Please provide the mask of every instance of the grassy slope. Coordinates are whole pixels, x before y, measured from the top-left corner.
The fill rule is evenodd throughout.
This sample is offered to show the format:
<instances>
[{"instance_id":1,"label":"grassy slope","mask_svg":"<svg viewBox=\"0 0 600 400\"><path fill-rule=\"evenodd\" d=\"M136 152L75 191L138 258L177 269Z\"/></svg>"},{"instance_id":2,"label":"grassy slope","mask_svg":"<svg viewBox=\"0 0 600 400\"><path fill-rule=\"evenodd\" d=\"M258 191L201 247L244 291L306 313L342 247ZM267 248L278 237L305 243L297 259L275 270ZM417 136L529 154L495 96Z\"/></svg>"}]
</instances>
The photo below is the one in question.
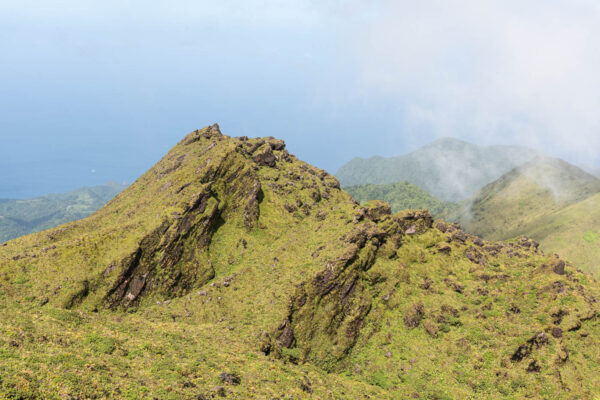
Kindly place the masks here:
<instances>
[{"instance_id":1,"label":"grassy slope","mask_svg":"<svg viewBox=\"0 0 600 400\"><path fill-rule=\"evenodd\" d=\"M11 241L0 247L0 393L7 398L119 398L204 399L222 393L227 398L407 398L589 398L600 393L596 377L600 355L595 339L600 335L596 298L600 298L600 285L568 264L564 275L552 271L560 262L533 249L530 242L484 243L450 225L434 223L426 212L404 212L391 216L385 203L371 202L360 208L339 186L333 177L288 155L276 141L229 139L212 128L192 133L138 181L89 218ZM239 385L220 382L221 372L235 373L242 379ZM277 160L272 167L260 165L270 145ZM115 283L129 285L121 298L113 290ZM134 288L141 275L147 280L139 294ZM558 327L565 333L559 339L550 334ZM139 263L132 263L131 254L141 254ZM523 354L523 360L510 359L516 353Z\"/></svg>"},{"instance_id":2,"label":"grassy slope","mask_svg":"<svg viewBox=\"0 0 600 400\"><path fill-rule=\"evenodd\" d=\"M558 220L562 226L581 226L580 229L593 230L595 226L591 220L586 223L581 218L582 212L572 212L558 213L563 209L581 202L600 191L600 180L561 160L545 158L538 158L506 174L496 181L486 186L470 200L466 201L455 210L447 215L447 219L459 222L464 229L490 240L501 240L522 235L526 235L542 242L544 249L566 255L565 249L573 245L581 251L567 251L581 267L591 272L598 272L590 262L593 258L593 253L586 254L588 246L577 246L583 236L578 234L568 241L565 229L556 233L556 237L560 236L565 240L544 240L552 226L556 226Z\"/></svg>"},{"instance_id":3,"label":"grassy slope","mask_svg":"<svg viewBox=\"0 0 600 400\"><path fill-rule=\"evenodd\" d=\"M587 199L544 216L524 227L523 231L529 236L539 240L543 248L556 252L583 268L597 275L600 271L600 193Z\"/></svg>"},{"instance_id":4,"label":"grassy slope","mask_svg":"<svg viewBox=\"0 0 600 400\"><path fill-rule=\"evenodd\" d=\"M414 184L442 200L455 202L469 197L485 185L517 166L526 162L535 156L535 152L527 148L511 146L496 146L482 147L451 138L443 138L435 141L411 153L404 155L388 158L378 156L367 159L356 158L342 166L336 174L344 186L363 184L385 184L406 181Z\"/></svg>"},{"instance_id":5,"label":"grassy slope","mask_svg":"<svg viewBox=\"0 0 600 400\"><path fill-rule=\"evenodd\" d=\"M517 362L512 359L514 351L541 332L550 333L554 314L562 307L572 308L577 284L567 283L567 294L560 294L555 282L565 282L541 269L543 258L531 258L514 263L509 252L487 260L484 267L465 260L461 248L446 261L445 256L428 251L421 255L417 249L435 244L443 238L437 231L413 239L414 247L406 246L399 256L408 264L399 277L390 276L385 261L375 266L373 272L386 271L390 281L380 293L373 316L381 326L371 337L369 333L349 361L354 373L381 387L398 389L397 399L410 397L447 399L462 398L567 398L578 397L587 398L600 389L581 373L598 367L598 354L594 339L582 339L581 335L594 335L577 329L577 322L562 321L561 329L568 333L559 340L551 339L550 345L533 346L533 354L525 361ZM424 310L421 324L415 328L408 327L404 318L416 304L422 304ZM534 359L546 364L541 374L524 372ZM570 388L574 385L583 391L576 395L560 390L560 378ZM568 353L573 364L563 364L564 350ZM460 294L453 286L455 281L466 287ZM583 329L597 331L598 323L594 322ZM494 278L485 284L485 275L490 273ZM583 349L585 345L594 347L590 353ZM387 302L385 296L390 293L394 296ZM588 283L591 278L585 277L581 280Z\"/></svg>"},{"instance_id":6,"label":"grassy slope","mask_svg":"<svg viewBox=\"0 0 600 400\"><path fill-rule=\"evenodd\" d=\"M49 195L27 200L0 200L0 243L19 236L51 228L67 222L85 218L102 206L124 189L124 186L113 183L92 187L80 188L67 193Z\"/></svg>"},{"instance_id":7,"label":"grassy slope","mask_svg":"<svg viewBox=\"0 0 600 400\"><path fill-rule=\"evenodd\" d=\"M409 209L427 209L435 215L441 214L454 207L453 203L441 201L417 186L407 182L398 182L391 184L368 184L349 186L344 188L352 197L362 204L372 200L382 200L389 203L393 212Z\"/></svg>"}]
</instances>

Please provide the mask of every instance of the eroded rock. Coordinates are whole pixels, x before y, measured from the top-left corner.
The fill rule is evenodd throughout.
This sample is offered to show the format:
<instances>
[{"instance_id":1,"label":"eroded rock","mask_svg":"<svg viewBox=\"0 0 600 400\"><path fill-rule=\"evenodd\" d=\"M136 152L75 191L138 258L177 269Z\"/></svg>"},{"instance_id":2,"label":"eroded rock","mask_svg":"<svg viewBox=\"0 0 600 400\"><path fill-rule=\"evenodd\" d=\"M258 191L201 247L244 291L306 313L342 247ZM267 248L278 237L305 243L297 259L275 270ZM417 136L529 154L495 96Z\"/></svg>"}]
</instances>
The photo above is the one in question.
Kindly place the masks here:
<instances>
[{"instance_id":1,"label":"eroded rock","mask_svg":"<svg viewBox=\"0 0 600 400\"><path fill-rule=\"evenodd\" d=\"M409 328L414 328L418 326L423 318L425 311L423 303L419 302L420 303L413 304L409 309L404 316L403 320L405 325Z\"/></svg>"}]
</instances>

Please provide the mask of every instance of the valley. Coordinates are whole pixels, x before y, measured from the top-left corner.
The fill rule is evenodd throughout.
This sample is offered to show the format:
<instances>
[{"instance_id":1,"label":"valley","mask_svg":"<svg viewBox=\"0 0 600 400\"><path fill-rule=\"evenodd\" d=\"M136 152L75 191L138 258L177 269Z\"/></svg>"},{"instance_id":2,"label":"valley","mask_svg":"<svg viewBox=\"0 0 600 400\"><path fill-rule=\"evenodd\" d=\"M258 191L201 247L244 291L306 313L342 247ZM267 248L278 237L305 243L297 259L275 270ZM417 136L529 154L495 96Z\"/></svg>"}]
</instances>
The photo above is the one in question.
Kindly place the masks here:
<instances>
[{"instance_id":1,"label":"valley","mask_svg":"<svg viewBox=\"0 0 600 400\"><path fill-rule=\"evenodd\" d=\"M31 199L12 200L8 199L0 199L0 243L24 235L52 228L58 225L87 217L123 190L126 186L115 183L110 183L105 185L81 188L66 193L49 195Z\"/></svg>"}]
</instances>

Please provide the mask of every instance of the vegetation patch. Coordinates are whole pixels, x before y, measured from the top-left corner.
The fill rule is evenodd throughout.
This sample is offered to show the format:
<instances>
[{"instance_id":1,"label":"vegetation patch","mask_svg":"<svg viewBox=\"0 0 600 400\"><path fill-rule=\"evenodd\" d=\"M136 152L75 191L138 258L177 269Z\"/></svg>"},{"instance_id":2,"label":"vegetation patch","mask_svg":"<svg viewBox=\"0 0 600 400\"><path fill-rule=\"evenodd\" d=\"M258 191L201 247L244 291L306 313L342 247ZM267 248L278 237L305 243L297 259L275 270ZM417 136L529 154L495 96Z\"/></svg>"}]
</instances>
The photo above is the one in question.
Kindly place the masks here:
<instances>
[{"instance_id":1,"label":"vegetation patch","mask_svg":"<svg viewBox=\"0 0 600 400\"><path fill-rule=\"evenodd\" d=\"M598 243L598 239L599 237L598 233L597 233L593 231L586 231L583 238L587 243L593 244Z\"/></svg>"}]
</instances>

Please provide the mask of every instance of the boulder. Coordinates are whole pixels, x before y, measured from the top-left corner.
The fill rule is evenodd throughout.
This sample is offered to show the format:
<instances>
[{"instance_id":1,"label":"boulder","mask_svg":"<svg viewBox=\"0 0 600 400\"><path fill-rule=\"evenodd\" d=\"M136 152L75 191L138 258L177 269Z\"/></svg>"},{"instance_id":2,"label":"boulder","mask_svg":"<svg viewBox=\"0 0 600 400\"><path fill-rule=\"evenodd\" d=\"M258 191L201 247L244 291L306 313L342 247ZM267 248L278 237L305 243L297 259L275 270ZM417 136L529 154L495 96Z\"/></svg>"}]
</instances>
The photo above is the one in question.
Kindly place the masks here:
<instances>
[{"instance_id":1,"label":"boulder","mask_svg":"<svg viewBox=\"0 0 600 400\"><path fill-rule=\"evenodd\" d=\"M219 379L224 383L235 385L239 385L241 383L241 379L237 374L225 372L223 372L219 375Z\"/></svg>"},{"instance_id":2,"label":"boulder","mask_svg":"<svg viewBox=\"0 0 600 400\"><path fill-rule=\"evenodd\" d=\"M264 166L274 167L276 164L276 158L272 151L272 147L268 144L264 144L256 150L253 154L253 160L258 164Z\"/></svg>"}]
</instances>

